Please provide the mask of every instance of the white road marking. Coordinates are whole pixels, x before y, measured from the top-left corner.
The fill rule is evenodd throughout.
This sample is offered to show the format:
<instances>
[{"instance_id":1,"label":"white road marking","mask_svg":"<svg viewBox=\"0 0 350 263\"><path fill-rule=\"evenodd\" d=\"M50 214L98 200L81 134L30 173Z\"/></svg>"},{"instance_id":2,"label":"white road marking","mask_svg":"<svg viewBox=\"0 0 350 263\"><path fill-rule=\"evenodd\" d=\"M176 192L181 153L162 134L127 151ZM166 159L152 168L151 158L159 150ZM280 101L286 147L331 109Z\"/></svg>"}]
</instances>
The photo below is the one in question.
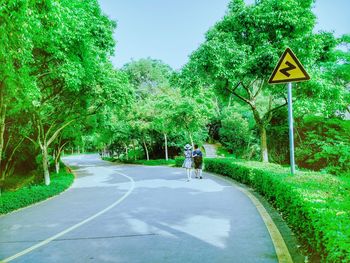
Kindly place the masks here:
<instances>
[{"instance_id":1,"label":"white road marking","mask_svg":"<svg viewBox=\"0 0 350 263\"><path fill-rule=\"evenodd\" d=\"M131 186L127 193L125 194L120 198L112 204L101 211L86 219L57 234L53 236L52 236L45 240L20 252L14 255L9 257L2 260L0 260L0 262L9 262L13 260L31 252L36 249L41 247L62 236L89 222L110 210L119 204L131 194L135 187L135 181L130 177L124 174L119 172L114 172L125 177L130 180L131 184Z\"/></svg>"}]
</instances>

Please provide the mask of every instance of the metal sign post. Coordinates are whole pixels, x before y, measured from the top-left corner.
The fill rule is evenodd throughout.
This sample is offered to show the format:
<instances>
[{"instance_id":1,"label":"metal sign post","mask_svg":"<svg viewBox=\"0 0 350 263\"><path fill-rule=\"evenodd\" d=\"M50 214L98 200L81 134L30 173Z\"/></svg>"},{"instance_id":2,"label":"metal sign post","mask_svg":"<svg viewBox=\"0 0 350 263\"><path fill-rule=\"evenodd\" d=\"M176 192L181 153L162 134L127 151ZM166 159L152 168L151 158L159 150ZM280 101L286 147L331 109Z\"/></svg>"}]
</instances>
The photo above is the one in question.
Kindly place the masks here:
<instances>
[{"instance_id":1,"label":"metal sign post","mask_svg":"<svg viewBox=\"0 0 350 263\"><path fill-rule=\"evenodd\" d=\"M303 67L295 55L290 48L287 48L280 58L268 82L270 84L277 84L288 83L288 112L289 132L290 158L291 174L294 175L295 173L294 144L293 121L292 95L292 82L308 81L310 78L308 74Z\"/></svg>"},{"instance_id":2,"label":"metal sign post","mask_svg":"<svg viewBox=\"0 0 350 263\"><path fill-rule=\"evenodd\" d=\"M289 130L289 134L290 154L290 158L291 174L294 175L295 173L295 168L294 149L294 136L293 119L293 115L292 96L292 84L290 81L287 86L288 86L288 114Z\"/></svg>"}]
</instances>

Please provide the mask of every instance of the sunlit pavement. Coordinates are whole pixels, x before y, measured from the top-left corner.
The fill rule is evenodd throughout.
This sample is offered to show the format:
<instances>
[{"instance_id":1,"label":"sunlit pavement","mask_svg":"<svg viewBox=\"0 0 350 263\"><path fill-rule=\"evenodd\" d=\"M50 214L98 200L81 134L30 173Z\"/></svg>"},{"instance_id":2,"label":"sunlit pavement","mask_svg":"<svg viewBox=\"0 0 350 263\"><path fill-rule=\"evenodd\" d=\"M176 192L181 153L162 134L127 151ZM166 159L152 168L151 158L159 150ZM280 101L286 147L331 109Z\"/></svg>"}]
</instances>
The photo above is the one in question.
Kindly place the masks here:
<instances>
[{"instance_id":1,"label":"sunlit pavement","mask_svg":"<svg viewBox=\"0 0 350 263\"><path fill-rule=\"evenodd\" d=\"M202 262L278 262L274 247L264 222L250 199L232 185L218 178L205 174L202 180L197 179L187 182L184 170L180 168L154 167L127 165L116 165L99 160L97 155L67 156L64 161L74 169L77 177L71 189L52 199L0 218L0 259L5 259L39 243L95 215L113 204L115 205L87 222L57 238L14 259L12 262Z\"/></svg>"}]
</instances>

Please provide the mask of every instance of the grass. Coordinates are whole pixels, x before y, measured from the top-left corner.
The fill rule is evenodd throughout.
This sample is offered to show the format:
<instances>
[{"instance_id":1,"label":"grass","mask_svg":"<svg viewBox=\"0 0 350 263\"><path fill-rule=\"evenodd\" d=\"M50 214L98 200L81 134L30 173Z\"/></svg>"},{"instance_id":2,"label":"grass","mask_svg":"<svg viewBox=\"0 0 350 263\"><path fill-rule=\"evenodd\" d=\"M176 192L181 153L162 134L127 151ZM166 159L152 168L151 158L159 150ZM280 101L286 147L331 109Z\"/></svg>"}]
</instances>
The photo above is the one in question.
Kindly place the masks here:
<instances>
[{"instance_id":1,"label":"grass","mask_svg":"<svg viewBox=\"0 0 350 263\"><path fill-rule=\"evenodd\" d=\"M10 191L14 191L23 187L34 184L36 180L35 174L31 173L32 174L26 175L16 174L6 178L7 179L3 182L2 189L3 192Z\"/></svg>"},{"instance_id":2,"label":"grass","mask_svg":"<svg viewBox=\"0 0 350 263\"><path fill-rule=\"evenodd\" d=\"M236 157L235 156L233 153L229 153L225 148L226 147L220 146L219 146L217 150L217 156L232 158Z\"/></svg>"},{"instance_id":3,"label":"grass","mask_svg":"<svg viewBox=\"0 0 350 263\"><path fill-rule=\"evenodd\" d=\"M74 175L65 170L63 168L59 174L51 173L51 183L48 187L44 183L33 185L26 185L14 191L7 191L3 193L0 197L0 214L5 214L23 207L25 207L46 199L56 195L62 192L68 188L72 184L74 180Z\"/></svg>"}]
</instances>

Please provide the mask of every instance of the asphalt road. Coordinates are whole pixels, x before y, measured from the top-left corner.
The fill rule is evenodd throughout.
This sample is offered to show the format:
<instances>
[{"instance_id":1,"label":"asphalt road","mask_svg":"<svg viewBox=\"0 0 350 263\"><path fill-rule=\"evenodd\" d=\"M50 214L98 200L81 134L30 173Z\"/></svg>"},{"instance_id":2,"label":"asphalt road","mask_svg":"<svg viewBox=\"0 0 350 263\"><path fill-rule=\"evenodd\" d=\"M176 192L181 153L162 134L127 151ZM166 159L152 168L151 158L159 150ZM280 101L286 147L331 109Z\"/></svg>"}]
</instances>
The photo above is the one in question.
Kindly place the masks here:
<instances>
[{"instance_id":1,"label":"asphalt road","mask_svg":"<svg viewBox=\"0 0 350 263\"><path fill-rule=\"evenodd\" d=\"M187 182L184 170L180 168L152 167L129 165L116 165L100 160L97 155L66 156L65 162L74 169L77 177L72 187L61 195L28 208L0 217L0 260L15 262L140 262L144 263L169 262L239 262L278 262L274 246L265 224L252 201L235 186L217 177L204 173L204 180L197 179Z\"/></svg>"}]
</instances>

